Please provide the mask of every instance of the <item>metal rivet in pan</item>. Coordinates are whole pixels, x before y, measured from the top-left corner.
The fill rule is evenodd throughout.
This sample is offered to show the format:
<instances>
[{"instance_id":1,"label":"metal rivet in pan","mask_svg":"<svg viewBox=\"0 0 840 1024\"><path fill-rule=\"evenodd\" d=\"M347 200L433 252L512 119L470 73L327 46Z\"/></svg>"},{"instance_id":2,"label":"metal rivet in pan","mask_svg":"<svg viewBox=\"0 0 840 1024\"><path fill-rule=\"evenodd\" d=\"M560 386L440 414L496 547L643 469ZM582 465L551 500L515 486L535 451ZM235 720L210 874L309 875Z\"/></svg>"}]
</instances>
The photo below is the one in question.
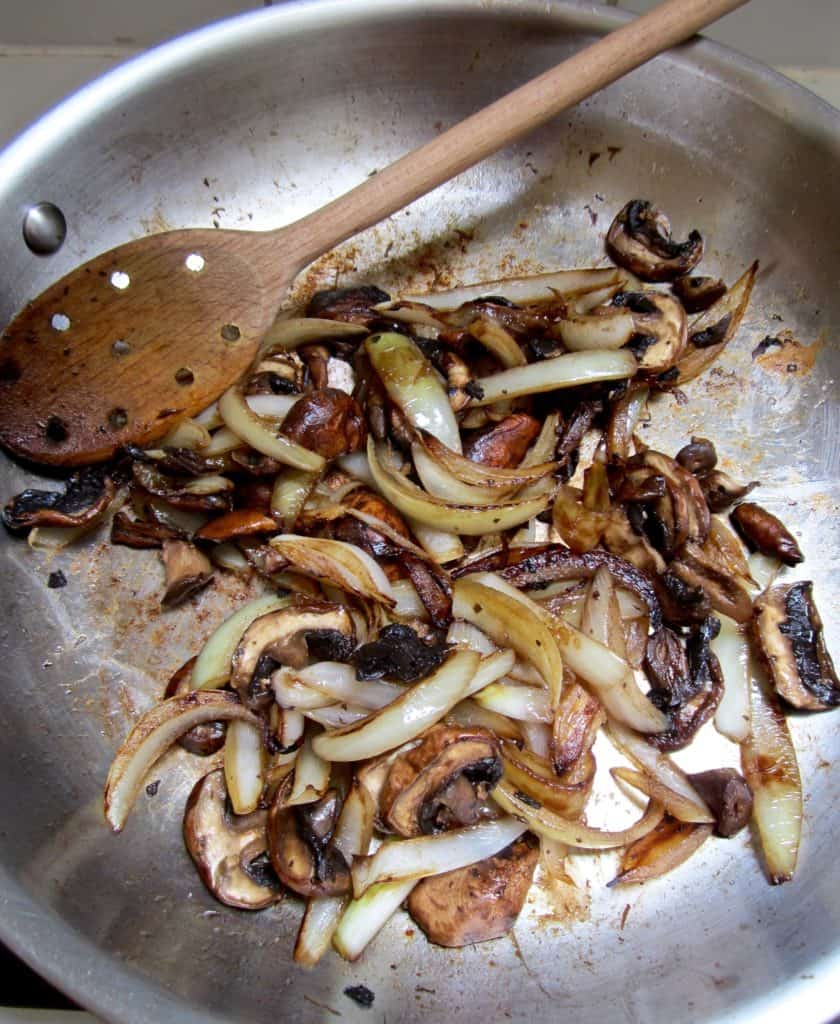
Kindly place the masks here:
<instances>
[{"instance_id":1,"label":"metal rivet in pan","mask_svg":"<svg viewBox=\"0 0 840 1024\"><path fill-rule=\"evenodd\" d=\"M59 208L50 202L39 202L28 209L24 217L22 228L24 241L29 249L37 255L49 255L55 253L62 245L66 237L67 229L65 217Z\"/></svg>"}]
</instances>

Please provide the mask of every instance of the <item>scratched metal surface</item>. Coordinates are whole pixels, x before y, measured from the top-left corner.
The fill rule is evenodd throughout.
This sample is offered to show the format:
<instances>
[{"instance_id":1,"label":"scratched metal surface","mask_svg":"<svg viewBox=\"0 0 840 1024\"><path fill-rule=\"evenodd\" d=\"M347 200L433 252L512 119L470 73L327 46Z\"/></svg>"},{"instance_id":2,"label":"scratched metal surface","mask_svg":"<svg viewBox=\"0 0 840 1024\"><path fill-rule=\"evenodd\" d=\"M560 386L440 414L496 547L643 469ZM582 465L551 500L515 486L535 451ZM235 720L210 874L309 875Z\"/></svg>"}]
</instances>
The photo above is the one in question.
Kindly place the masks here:
<instances>
[{"instance_id":1,"label":"scratched metal surface","mask_svg":"<svg viewBox=\"0 0 840 1024\"><path fill-rule=\"evenodd\" d=\"M796 881L777 889L766 885L748 837L712 843L665 882L623 894L603 888L615 862L579 860L591 906L581 921L558 916L538 886L510 939L453 952L429 946L400 914L357 966L329 956L314 972L301 972L289 961L299 910L291 903L258 915L224 909L203 890L181 845L180 820L189 785L207 765L176 752L153 773L163 781L154 799L143 796L123 836L106 832L98 803L109 760L133 718L159 696L166 678L250 587L223 583L192 608L161 614L157 604L162 574L154 555L106 549L99 534L72 551L46 556L6 537L1 540L3 615L0 631L0 935L49 977L106 1018L121 1021L417 1020L585 1017L615 1024L643 1021L825 1020L833 1013L840 948L840 896L835 881L837 797L830 770L840 750L835 718L828 714L793 721L807 795L804 843ZM650 440L672 453L694 432L713 437L728 469L763 480L756 498L791 523L808 557L800 575L814 578L832 648L838 652L838 329L840 325L840 209L834 197L840 166L840 122L831 108L762 68L708 44L694 44L657 61L320 262L302 281L298 296L321 284L359 280L417 288L602 261L603 234L614 212L631 196L651 197L670 213L679 234L697 226L710 243L704 269L731 281L754 257L763 261L756 296L743 330L709 378L687 388L685 405L666 397L656 404ZM268 227L291 220L338 194L437 130L548 66L623 16L587 5L439 0L431 2L286 5L227 24L140 59L79 96L0 157L0 320L75 263L131 236L175 225ZM44 261L24 251L17 228L26 206L42 198L56 201L66 213L71 233L61 254ZM733 752L706 727L697 762L734 761ZM0 472L3 497L32 482L32 475L4 460ZM360 1010L341 993L360 981L377 993L373 1011ZM750 356L761 337L781 333L788 341L780 358ZM604 793L592 821L618 820L615 796ZM47 590L47 573L60 566L69 578L66 589Z\"/></svg>"}]
</instances>

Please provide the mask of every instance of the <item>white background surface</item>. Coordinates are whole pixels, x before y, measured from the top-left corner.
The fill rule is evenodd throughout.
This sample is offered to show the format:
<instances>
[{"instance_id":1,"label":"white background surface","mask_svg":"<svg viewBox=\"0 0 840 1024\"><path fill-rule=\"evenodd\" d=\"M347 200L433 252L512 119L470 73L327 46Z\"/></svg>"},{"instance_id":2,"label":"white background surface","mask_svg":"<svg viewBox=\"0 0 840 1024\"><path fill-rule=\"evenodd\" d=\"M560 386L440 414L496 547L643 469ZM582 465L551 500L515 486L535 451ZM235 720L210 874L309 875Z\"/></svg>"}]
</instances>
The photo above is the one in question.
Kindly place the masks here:
<instances>
[{"instance_id":1,"label":"white background surface","mask_svg":"<svg viewBox=\"0 0 840 1024\"><path fill-rule=\"evenodd\" d=\"M0 147L68 93L136 51L190 29L233 14L262 7L264 3L239 0L143 0L132 4L111 0L0 0ZM754 0L709 30L708 35L768 64L774 65L840 108L840 0ZM95 1019L86 1014L57 1011L0 1010L0 1024L84 1024ZM655 6L655 0L621 0L618 6L641 13Z\"/></svg>"}]
</instances>

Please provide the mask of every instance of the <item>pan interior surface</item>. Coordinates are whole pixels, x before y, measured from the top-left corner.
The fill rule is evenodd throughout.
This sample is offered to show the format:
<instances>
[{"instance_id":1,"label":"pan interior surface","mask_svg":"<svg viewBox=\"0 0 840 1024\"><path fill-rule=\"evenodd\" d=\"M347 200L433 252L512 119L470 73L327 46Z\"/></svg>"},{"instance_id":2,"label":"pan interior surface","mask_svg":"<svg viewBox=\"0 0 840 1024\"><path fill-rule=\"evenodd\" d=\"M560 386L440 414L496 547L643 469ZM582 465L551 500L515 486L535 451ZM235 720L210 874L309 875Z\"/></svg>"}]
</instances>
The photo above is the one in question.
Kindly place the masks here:
<instances>
[{"instance_id":1,"label":"pan interior surface","mask_svg":"<svg viewBox=\"0 0 840 1024\"><path fill-rule=\"evenodd\" d=\"M806 794L804 840L795 881L769 887L749 835L711 842L683 869L647 887L607 890L616 861L580 862L588 909L570 914L536 886L511 938L454 951L430 946L405 914L398 914L355 966L329 955L311 972L296 968L290 957L300 909L292 900L257 915L223 908L205 891L182 844L181 822L187 794L208 764L177 750L155 767L156 795L142 795L123 835L109 835L99 805L108 764L132 721L161 695L167 679L236 603L257 592L256 585L228 579L187 608L160 612L161 568L150 553L112 548L103 531L52 555L4 536L0 790L0 935L56 983L109 1020L127 1021L371 1019L342 993L359 982L373 990L378 1020L590 1019L611 1023L780 1019L795 1011L802 1024L829 1019L840 956L840 893L834 879L837 792L829 771L840 753L840 737L832 714L792 719ZM654 405L648 441L671 455L695 433L713 438L726 471L762 483L754 498L784 519L800 539L807 560L792 577L813 579L830 649L840 653L838 565L840 304L840 118L820 101L773 74L712 44L697 42L665 55L316 263L298 282L298 301L318 288L361 281L414 292L516 274L604 263L604 234L628 198L649 198L669 214L678 237L697 227L708 242L702 270L731 282L756 258L762 263L753 303L737 339L711 373L685 390L685 402L664 395ZM268 228L292 221L341 193L440 130L562 59L623 19L587 4L378 2L291 4L196 33L120 68L45 118L0 158L0 317L5 323L26 300L85 258L142 233L178 226ZM58 204L69 226L66 244L47 260L29 254L18 231L25 210L40 200ZM706 729L697 751L676 759L692 770L738 759ZM789 340L798 355L788 366L753 358L755 347L768 334ZM33 473L2 461L3 500L33 482ZM47 575L60 567L69 585L48 590ZM606 800L590 823L605 824L614 808Z\"/></svg>"}]
</instances>

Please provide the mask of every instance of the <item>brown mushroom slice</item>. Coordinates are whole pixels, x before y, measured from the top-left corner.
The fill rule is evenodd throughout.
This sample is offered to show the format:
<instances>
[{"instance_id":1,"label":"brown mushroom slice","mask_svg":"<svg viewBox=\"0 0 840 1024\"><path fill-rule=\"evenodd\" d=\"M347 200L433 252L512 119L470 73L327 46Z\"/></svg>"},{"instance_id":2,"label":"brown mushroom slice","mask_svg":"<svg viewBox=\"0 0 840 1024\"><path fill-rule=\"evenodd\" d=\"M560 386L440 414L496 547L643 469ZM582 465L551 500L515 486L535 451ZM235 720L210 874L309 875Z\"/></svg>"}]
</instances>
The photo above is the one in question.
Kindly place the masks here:
<instances>
[{"instance_id":1,"label":"brown mushroom slice","mask_svg":"<svg viewBox=\"0 0 840 1024\"><path fill-rule=\"evenodd\" d=\"M201 778L194 787L187 802L183 825L184 841L204 883L217 899L225 905L246 910L260 910L283 899L283 889L267 858L266 812L262 811L243 816L234 815L229 806L223 770L219 769Z\"/></svg>"},{"instance_id":2,"label":"brown mushroom slice","mask_svg":"<svg viewBox=\"0 0 840 1024\"><path fill-rule=\"evenodd\" d=\"M700 587L708 597L712 608L740 623L748 622L752 615L752 600L741 584L718 565L711 554L698 545L689 542L684 545L678 557L669 567L669 574L678 578L688 587Z\"/></svg>"},{"instance_id":3,"label":"brown mushroom slice","mask_svg":"<svg viewBox=\"0 0 840 1024\"><path fill-rule=\"evenodd\" d=\"M120 545L138 549L160 549L166 540L184 540L186 536L183 532L159 522L150 522L137 518L133 518L126 509L122 509L115 514L112 521L110 539L112 545Z\"/></svg>"},{"instance_id":4,"label":"brown mushroom slice","mask_svg":"<svg viewBox=\"0 0 840 1024\"><path fill-rule=\"evenodd\" d=\"M716 819L715 834L722 837L729 838L739 833L749 822L752 812L753 798L751 789L741 774L732 768L721 768L688 775L691 783L711 810Z\"/></svg>"},{"instance_id":5,"label":"brown mushroom slice","mask_svg":"<svg viewBox=\"0 0 840 1024\"><path fill-rule=\"evenodd\" d=\"M792 584L776 586L764 592L756 601L753 634L767 667L776 691L792 706L806 711L825 711L840 704L840 686L832 660L825 644L822 621L813 599L811 581L802 581Z\"/></svg>"},{"instance_id":6,"label":"brown mushroom slice","mask_svg":"<svg viewBox=\"0 0 840 1024\"><path fill-rule=\"evenodd\" d=\"M181 540L164 540L162 547L162 555L165 573L165 591L161 601L162 605L172 607L192 597L210 583L213 578L213 570L209 559L189 542Z\"/></svg>"},{"instance_id":7,"label":"brown mushroom slice","mask_svg":"<svg viewBox=\"0 0 840 1024\"><path fill-rule=\"evenodd\" d=\"M687 318L684 308L676 298L665 293L664 292L620 293L613 298L612 304L624 306L632 312L635 332L626 346L635 355L641 372L647 375L658 375L675 364L684 351L687 341Z\"/></svg>"},{"instance_id":8,"label":"brown mushroom slice","mask_svg":"<svg viewBox=\"0 0 840 1024\"><path fill-rule=\"evenodd\" d=\"M713 443L708 439L692 435L691 442L683 447L676 455L676 462L695 476L701 476L713 470L717 463L717 454Z\"/></svg>"},{"instance_id":9,"label":"brown mushroom slice","mask_svg":"<svg viewBox=\"0 0 840 1024\"><path fill-rule=\"evenodd\" d=\"M340 606L326 602L299 600L289 606L259 617L248 626L234 652L231 661L231 686L238 691L243 702L250 707L269 706L273 699L269 681L272 670L281 664L295 668L304 667L311 652L322 660L347 660L355 645L355 629L348 611Z\"/></svg>"},{"instance_id":10,"label":"brown mushroom slice","mask_svg":"<svg viewBox=\"0 0 840 1024\"><path fill-rule=\"evenodd\" d=\"M177 742L184 749L193 754L204 757L214 754L224 746L226 732L226 723L221 721L200 723L182 735ZM164 699L185 694L193 689L191 675L196 658L192 657L179 668L171 677L164 692Z\"/></svg>"},{"instance_id":11,"label":"brown mushroom slice","mask_svg":"<svg viewBox=\"0 0 840 1024\"><path fill-rule=\"evenodd\" d=\"M767 556L778 559L787 565L792 567L803 561L804 557L796 540L780 520L760 506L752 502L745 502L738 505L730 514L730 519L751 550L757 550Z\"/></svg>"},{"instance_id":12,"label":"brown mushroom slice","mask_svg":"<svg viewBox=\"0 0 840 1024\"><path fill-rule=\"evenodd\" d=\"M115 495L115 484L100 466L81 470L69 479L63 491L49 491L28 489L15 496L3 509L3 520L7 528L15 532L35 527L78 527L92 523L105 511Z\"/></svg>"},{"instance_id":13,"label":"brown mushroom slice","mask_svg":"<svg viewBox=\"0 0 840 1024\"><path fill-rule=\"evenodd\" d=\"M200 484L198 490L190 489L190 482L185 483L166 476L155 466L135 459L131 467L135 483L147 493L164 500L176 508L209 511L227 511L231 509L233 501L232 483L223 477L214 478L218 489L207 492ZM222 485L221 481L226 481L227 487Z\"/></svg>"},{"instance_id":14,"label":"brown mushroom slice","mask_svg":"<svg viewBox=\"0 0 840 1024\"><path fill-rule=\"evenodd\" d=\"M539 858L539 842L533 834L527 832L498 854L469 866L421 880L413 889L408 899L407 908L412 917L430 941L440 946L457 947L498 938L508 933L515 924L524 904Z\"/></svg>"},{"instance_id":15,"label":"brown mushroom slice","mask_svg":"<svg viewBox=\"0 0 840 1024\"><path fill-rule=\"evenodd\" d=\"M722 512L734 503L744 497L758 486L758 481L753 481L747 484L740 484L721 470L715 469L700 478L700 484L711 512Z\"/></svg>"},{"instance_id":16,"label":"brown mushroom slice","mask_svg":"<svg viewBox=\"0 0 840 1024\"><path fill-rule=\"evenodd\" d=\"M272 865L283 884L302 896L336 896L350 893L351 879L348 865L342 854L331 843L341 808L341 801L336 789L331 789L317 802L287 807L285 801L287 785L283 784L277 791L270 806L267 825L268 847Z\"/></svg>"},{"instance_id":17,"label":"brown mushroom slice","mask_svg":"<svg viewBox=\"0 0 840 1024\"><path fill-rule=\"evenodd\" d=\"M672 291L682 303L687 313L703 312L726 294L727 286L721 279L708 276L685 276L679 278L672 283Z\"/></svg>"},{"instance_id":18,"label":"brown mushroom slice","mask_svg":"<svg viewBox=\"0 0 840 1024\"><path fill-rule=\"evenodd\" d=\"M525 412L511 414L500 421L464 440L464 455L471 460L485 465L500 468L509 468L518 466L531 444L540 432L540 422Z\"/></svg>"},{"instance_id":19,"label":"brown mushroom slice","mask_svg":"<svg viewBox=\"0 0 840 1024\"><path fill-rule=\"evenodd\" d=\"M628 847L623 853L618 874L607 886L612 886L643 883L659 877L673 870L689 859L712 834L713 826L708 824L686 823L666 816L652 831Z\"/></svg>"},{"instance_id":20,"label":"brown mushroom slice","mask_svg":"<svg viewBox=\"0 0 840 1024\"><path fill-rule=\"evenodd\" d=\"M365 285L339 289L324 290L316 292L309 301L306 311L306 317L340 321L365 326L381 318L382 314L374 307L390 301L390 296L376 286Z\"/></svg>"},{"instance_id":21,"label":"brown mushroom slice","mask_svg":"<svg viewBox=\"0 0 840 1024\"><path fill-rule=\"evenodd\" d=\"M345 392L336 388L323 387L318 390L298 400L283 421L282 432L290 440L329 459L360 450L364 445L367 433L363 411L357 401Z\"/></svg>"},{"instance_id":22,"label":"brown mushroom slice","mask_svg":"<svg viewBox=\"0 0 840 1024\"><path fill-rule=\"evenodd\" d=\"M614 262L647 282L671 281L690 272L702 258L704 247L702 237L693 229L684 243L675 242L671 235L671 226L667 217L647 200L636 199L628 202L616 216L607 234L607 251Z\"/></svg>"},{"instance_id":23,"label":"brown mushroom slice","mask_svg":"<svg viewBox=\"0 0 840 1024\"><path fill-rule=\"evenodd\" d=\"M240 508L224 514L209 521L196 532L195 539L217 542L224 541L244 536L277 532L279 528L277 523L273 518L257 508Z\"/></svg>"},{"instance_id":24,"label":"brown mushroom slice","mask_svg":"<svg viewBox=\"0 0 840 1024\"><path fill-rule=\"evenodd\" d=\"M503 773L499 742L492 733L480 728L470 729L446 725L437 725L428 731L420 744L397 758L391 767L380 797L380 811L383 821L398 834L407 838L429 834L459 825L472 825L487 815L487 796Z\"/></svg>"}]
</instances>

